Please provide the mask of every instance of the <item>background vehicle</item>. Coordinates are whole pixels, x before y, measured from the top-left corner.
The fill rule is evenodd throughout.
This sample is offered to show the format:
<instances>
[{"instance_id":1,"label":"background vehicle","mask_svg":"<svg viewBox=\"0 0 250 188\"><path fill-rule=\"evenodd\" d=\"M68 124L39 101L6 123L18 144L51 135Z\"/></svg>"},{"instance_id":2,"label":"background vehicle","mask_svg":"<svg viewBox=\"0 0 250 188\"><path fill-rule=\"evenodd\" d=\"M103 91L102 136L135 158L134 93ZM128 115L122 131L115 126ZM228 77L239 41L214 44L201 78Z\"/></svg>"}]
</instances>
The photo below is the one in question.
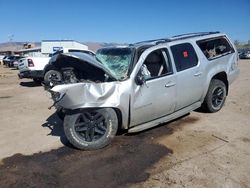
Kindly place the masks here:
<instances>
[{"instance_id":1,"label":"background vehicle","mask_svg":"<svg viewBox=\"0 0 250 188\"><path fill-rule=\"evenodd\" d=\"M19 60L20 59L24 57L21 56L10 56L6 58L2 61L4 61L4 65L5 65L9 67L13 67L14 66L14 62Z\"/></svg>"},{"instance_id":2,"label":"background vehicle","mask_svg":"<svg viewBox=\"0 0 250 188\"><path fill-rule=\"evenodd\" d=\"M3 62L3 59L7 56L3 55L0 55L0 66Z\"/></svg>"},{"instance_id":3,"label":"background vehicle","mask_svg":"<svg viewBox=\"0 0 250 188\"><path fill-rule=\"evenodd\" d=\"M3 65L5 65L5 60L10 56L4 56L2 60Z\"/></svg>"},{"instance_id":4,"label":"background vehicle","mask_svg":"<svg viewBox=\"0 0 250 188\"><path fill-rule=\"evenodd\" d=\"M20 79L25 78L32 78L34 81L39 82L43 81L44 80L45 82L49 80L52 76L54 78L58 76L59 75L54 75L58 73L56 72L51 72L47 73L47 69L50 67L49 63L50 57L28 57L24 59L18 64L19 73L18 75ZM95 55L94 52L93 52L89 50L85 50L70 48L64 48L60 50L51 55L53 56L61 53L74 52L82 53L86 54L90 54L93 56Z\"/></svg>"},{"instance_id":5,"label":"background vehicle","mask_svg":"<svg viewBox=\"0 0 250 188\"><path fill-rule=\"evenodd\" d=\"M18 69L19 60L17 60L13 62L13 67L17 69Z\"/></svg>"},{"instance_id":6,"label":"background vehicle","mask_svg":"<svg viewBox=\"0 0 250 188\"><path fill-rule=\"evenodd\" d=\"M6 65L7 60L8 62L8 57L10 56L5 56L2 61L4 66L5 65Z\"/></svg>"},{"instance_id":7,"label":"background vehicle","mask_svg":"<svg viewBox=\"0 0 250 188\"><path fill-rule=\"evenodd\" d=\"M248 50L246 51L241 53L239 56L240 59L250 59L250 50Z\"/></svg>"},{"instance_id":8,"label":"background vehicle","mask_svg":"<svg viewBox=\"0 0 250 188\"><path fill-rule=\"evenodd\" d=\"M14 61L13 63L13 67L17 69L18 69L18 66L21 61L19 60L21 60L25 57L23 57L19 59Z\"/></svg>"},{"instance_id":9,"label":"background vehicle","mask_svg":"<svg viewBox=\"0 0 250 188\"><path fill-rule=\"evenodd\" d=\"M25 78L30 78L37 82L39 82L43 80L43 71L44 67L48 64L50 57L25 57L27 58L21 58L18 65L19 73L18 75L20 79Z\"/></svg>"},{"instance_id":10,"label":"background vehicle","mask_svg":"<svg viewBox=\"0 0 250 188\"><path fill-rule=\"evenodd\" d=\"M76 147L82 149L97 149L108 145L116 134L118 128L128 130L128 132L136 132L144 130L185 115L191 111L201 107L206 111L211 113L219 111L223 106L227 96L230 84L235 80L239 73L238 64L238 56L237 51L226 35L218 32L206 32L204 33L193 33L176 36L166 39L161 39L142 42L127 46L99 49L96 54L96 58L92 58L75 54L58 54L50 63L59 69L57 71L63 74L63 68L71 68L79 73L76 74L77 82L69 80L65 85L65 80L47 91L51 93L56 108L65 114L64 123L64 129L67 139Z\"/></svg>"},{"instance_id":11,"label":"background vehicle","mask_svg":"<svg viewBox=\"0 0 250 188\"><path fill-rule=\"evenodd\" d=\"M9 67L13 67L13 63L14 61L19 59L23 57L19 56L16 56L13 55L9 56L3 60L4 65Z\"/></svg>"},{"instance_id":12,"label":"background vehicle","mask_svg":"<svg viewBox=\"0 0 250 188\"><path fill-rule=\"evenodd\" d=\"M69 68L63 68L63 74L59 71L58 70L60 66L60 65L52 65L52 63L51 61L48 63L49 64L45 66L43 74L44 74L44 80L45 84L50 82L52 81L56 82L54 84L57 82L68 81L66 80L71 79L71 83L74 79L75 82L77 82L76 78L76 74L75 69ZM53 61L59 54L68 53L74 54L92 56L89 58L95 58L95 53L89 50L76 49L72 48L64 48L60 50L59 50L53 54L51 60ZM70 68L70 61L69 63L68 62Z\"/></svg>"}]
</instances>

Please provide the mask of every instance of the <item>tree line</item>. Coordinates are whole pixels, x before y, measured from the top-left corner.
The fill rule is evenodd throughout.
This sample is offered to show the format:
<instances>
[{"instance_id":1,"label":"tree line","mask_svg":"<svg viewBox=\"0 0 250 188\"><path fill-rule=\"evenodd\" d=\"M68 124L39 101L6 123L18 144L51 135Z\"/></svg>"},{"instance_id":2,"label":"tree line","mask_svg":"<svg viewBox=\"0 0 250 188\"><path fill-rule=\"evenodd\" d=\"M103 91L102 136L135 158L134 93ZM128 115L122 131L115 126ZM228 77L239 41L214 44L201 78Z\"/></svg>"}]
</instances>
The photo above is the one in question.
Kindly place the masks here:
<instances>
[{"instance_id":1,"label":"tree line","mask_svg":"<svg viewBox=\"0 0 250 188\"><path fill-rule=\"evenodd\" d=\"M249 39L247 43L243 43L238 40L234 40L234 43L237 48L250 48L250 41Z\"/></svg>"}]
</instances>

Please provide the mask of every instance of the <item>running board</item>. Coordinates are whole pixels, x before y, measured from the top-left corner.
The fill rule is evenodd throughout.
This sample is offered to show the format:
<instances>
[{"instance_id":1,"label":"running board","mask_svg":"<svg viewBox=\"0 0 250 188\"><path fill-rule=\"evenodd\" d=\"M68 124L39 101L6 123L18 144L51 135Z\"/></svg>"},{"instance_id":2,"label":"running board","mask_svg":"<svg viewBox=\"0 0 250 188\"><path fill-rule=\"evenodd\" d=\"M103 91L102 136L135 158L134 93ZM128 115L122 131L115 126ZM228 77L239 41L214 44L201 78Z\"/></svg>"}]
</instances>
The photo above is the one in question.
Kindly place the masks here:
<instances>
[{"instance_id":1,"label":"running board","mask_svg":"<svg viewBox=\"0 0 250 188\"><path fill-rule=\"evenodd\" d=\"M160 124L168 122L184 115L200 107L201 106L201 102L197 102L187 107L175 112L171 114L155 120L145 123L135 126L129 129L128 132L131 133L139 132L144 130L147 129L154 127Z\"/></svg>"}]
</instances>

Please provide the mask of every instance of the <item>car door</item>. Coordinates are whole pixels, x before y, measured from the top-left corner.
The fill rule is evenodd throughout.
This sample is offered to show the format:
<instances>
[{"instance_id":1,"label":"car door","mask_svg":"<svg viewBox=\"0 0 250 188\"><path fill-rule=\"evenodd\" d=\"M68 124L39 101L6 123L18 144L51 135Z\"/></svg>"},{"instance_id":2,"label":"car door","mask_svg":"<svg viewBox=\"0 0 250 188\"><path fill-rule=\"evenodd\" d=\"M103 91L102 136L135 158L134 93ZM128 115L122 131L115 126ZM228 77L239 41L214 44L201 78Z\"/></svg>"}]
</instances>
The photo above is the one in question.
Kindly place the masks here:
<instances>
[{"instance_id":1,"label":"car door","mask_svg":"<svg viewBox=\"0 0 250 188\"><path fill-rule=\"evenodd\" d=\"M202 65L199 60L192 44L190 43L182 43L178 44L175 44L170 47L172 55L173 55L173 59L176 70L176 75L177 93L176 97L178 98L177 103L176 110L178 110L186 107L200 100L203 94L204 72Z\"/></svg>"},{"instance_id":2,"label":"car door","mask_svg":"<svg viewBox=\"0 0 250 188\"><path fill-rule=\"evenodd\" d=\"M175 107L176 99L175 101L176 87L176 78L173 72L172 66L167 48L152 48L154 49L149 49L142 54L143 60L139 65L139 70L137 73L136 78L140 77L142 73L144 79L144 83L140 84L134 82L134 88L133 93L131 99L131 120L130 124L133 126L147 122L164 116L173 112Z\"/></svg>"}]
</instances>

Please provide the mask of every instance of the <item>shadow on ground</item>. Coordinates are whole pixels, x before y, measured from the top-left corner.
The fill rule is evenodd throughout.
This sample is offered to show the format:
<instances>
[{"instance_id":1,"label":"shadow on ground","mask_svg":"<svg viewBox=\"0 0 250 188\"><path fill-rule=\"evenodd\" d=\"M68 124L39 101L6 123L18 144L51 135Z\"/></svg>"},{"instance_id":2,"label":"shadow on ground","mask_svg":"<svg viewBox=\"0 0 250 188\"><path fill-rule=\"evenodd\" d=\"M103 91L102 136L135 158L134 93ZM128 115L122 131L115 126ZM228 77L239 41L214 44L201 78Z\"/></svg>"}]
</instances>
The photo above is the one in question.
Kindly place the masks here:
<instances>
[{"instance_id":1,"label":"shadow on ground","mask_svg":"<svg viewBox=\"0 0 250 188\"><path fill-rule=\"evenodd\" d=\"M149 170L162 158L174 152L165 146L159 144L154 140L160 137L169 135L173 133L175 129L180 129L185 126L199 120L190 116L183 118L166 125L166 124L150 130L135 134L117 136L108 147L94 151L80 151L71 147L63 147L59 149L48 152L35 154L31 156L24 156L20 154L15 155L2 161L3 163L0 167L0 185L4 187L90 187L100 188L107 187L125 187L131 184L147 180L149 176ZM61 124L54 113L43 126L51 129L51 135L56 136L65 137L62 128Z\"/></svg>"},{"instance_id":2,"label":"shadow on ground","mask_svg":"<svg viewBox=\"0 0 250 188\"><path fill-rule=\"evenodd\" d=\"M20 82L20 86L27 87L37 87L41 86L41 84L37 82L31 81L27 82Z\"/></svg>"},{"instance_id":3,"label":"shadow on ground","mask_svg":"<svg viewBox=\"0 0 250 188\"><path fill-rule=\"evenodd\" d=\"M63 128L63 124L62 120L58 117L56 113L53 113L52 115L48 117L46 121L42 126L43 127L49 128L52 131L47 135L50 136L55 136L60 137L60 141L66 146L72 148L74 148L68 141L65 136Z\"/></svg>"}]
</instances>

